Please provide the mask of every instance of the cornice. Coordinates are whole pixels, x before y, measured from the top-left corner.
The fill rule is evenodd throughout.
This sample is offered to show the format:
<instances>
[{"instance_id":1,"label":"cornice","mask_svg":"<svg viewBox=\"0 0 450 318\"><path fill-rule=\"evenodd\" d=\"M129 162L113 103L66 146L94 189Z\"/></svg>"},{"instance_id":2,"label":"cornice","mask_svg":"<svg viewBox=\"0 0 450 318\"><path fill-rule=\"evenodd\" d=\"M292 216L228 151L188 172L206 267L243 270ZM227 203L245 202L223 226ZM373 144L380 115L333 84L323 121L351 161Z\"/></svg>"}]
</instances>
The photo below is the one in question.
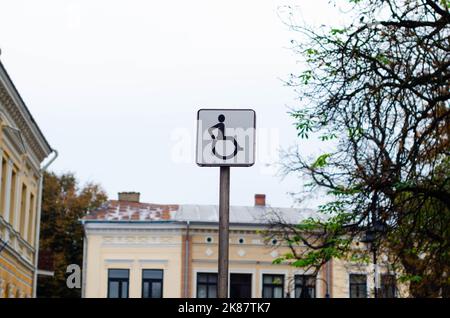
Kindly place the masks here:
<instances>
[{"instance_id":1,"label":"cornice","mask_svg":"<svg viewBox=\"0 0 450 318\"><path fill-rule=\"evenodd\" d=\"M27 143L41 162L53 151L45 139L45 138L34 121L20 96L0 62L0 102L18 129L20 129Z\"/></svg>"}]
</instances>

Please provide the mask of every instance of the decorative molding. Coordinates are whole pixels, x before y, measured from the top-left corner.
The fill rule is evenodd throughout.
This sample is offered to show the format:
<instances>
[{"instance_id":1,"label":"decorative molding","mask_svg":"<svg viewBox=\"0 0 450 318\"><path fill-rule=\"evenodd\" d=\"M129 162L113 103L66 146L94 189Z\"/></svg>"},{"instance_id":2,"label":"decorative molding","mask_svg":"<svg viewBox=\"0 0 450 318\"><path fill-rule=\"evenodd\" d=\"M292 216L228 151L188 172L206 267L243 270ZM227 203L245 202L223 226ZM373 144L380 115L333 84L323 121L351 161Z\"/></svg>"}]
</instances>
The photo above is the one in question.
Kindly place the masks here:
<instances>
[{"instance_id":1,"label":"decorative molding","mask_svg":"<svg viewBox=\"0 0 450 318\"><path fill-rule=\"evenodd\" d=\"M5 292L6 288L6 283L5 279L4 279L0 277L0 298L2 298Z\"/></svg>"},{"instance_id":2,"label":"decorative molding","mask_svg":"<svg viewBox=\"0 0 450 318\"><path fill-rule=\"evenodd\" d=\"M0 85L0 102L3 106L24 137L27 143L41 163L51 152L51 149L41 132L29 113L25 105L19 105L24 104L15 88L13 87L13 83L9 83L10 81L9 77L4 70L1 66L0 71L1 78ZM18 96L11 96L16 95Z\"/></svg>"},{"instance_id":3,"label":"decorative molding","mask_svg":"<svg viewBox=\"0 0 450 318\"><path fill-rule=\"evenodd\" d=\"M168 260L166 259L140 259L137 261L141 264L168 264Z\"/></svg>"},{"instance_id":4,"label":"decorative molding","mask_svg":"<svg viewBox=\"0 0 450 318\"><path fill-rule=\"evenodd\" d=\"M33 264L34 258L28 259L28 257L24 257L18 247L20 246L22 250L25 249L27 255L33 255L35 251L32 247L19 236L17 234L11 227L8 223L5 228L5 223L2 224L2 219L0 216L0 230L4 231L5 235L5 239L8 238L5 248L11 255L25 267L32 272L34 268ZM0 258L6 259L0 255Z\"/></svg>"},{"instance_id":5,"label":"decorative molding","mask_svg":"<svg viewBox=\"0 0 450 318\"><path fill-rule=\"evenodd\" d=\"M6 154L7 160L11 160L14 164L14 161L18 166L22 161L22 155L21 155L16 151L14 146L12 142L9 138L5 138L5 136L3 136L2 141L3 139L4 153L4 157L6 152Z\"/></svg>"},{"instance_id":6,"label":"decorative molding","mask_svg":"<svg viewBox=\"0 0 450 318\"><path fill-rule=\"evenodd\" d=\"M7 222L1 215L0 217L0 231L3 227L7 233L8 238L13 239L11 238L16 238L18 241L18 243L26 248L28 253L33 253L35 252L35 248L27 241L21 236L19 232L14 229L11 223Z\"/></svg>"},{"instance_id":7,"label":"decorative molding","mask_svg":"<svg viewBox=\"0 0 450 318\"><path fill-rule=\"evenodd\" d=\"M239 249L237 252L237 253L240 257L244 257L246 254L245 250L243 249Z\"/></svg>"},{"instance_id":8,"label":"decorative molding","mask_svg":"<svg viewBox=\"0 0 450 318\"><path fill-rule=\"evenodd\" d=\"M107 244L102 244L101 247L116 248L171 248L180 247L182 243L176 244L163 244L159 243L147 244L126 244L128 243L123 244L105 243Z\"/></svg>"},{"instance_id":9,"label":"decorative molding","mask_svg":"<svg viewBox=\"0 0 450 318\"><path fill-rule=\"evenodd\" d=\"M135 261L132 259L105 259L104 262L106 264L114 264L118 263L123 264L131 264Z\"/></svg>"},{"instance_id":10,"label":"decorative molding","mask_svg":"<svg viewBox=\"0 0 450 318\"><path fill-rule=\"evenodd\" d=\"M102 236L102 246L127 247L160 247L181 246L181 241L179 237L163 236L148 236L143 235L127 236Z\"/></svg>"},{"instance_id":11,"label":"decorative molding","mask_svg":"<svg viewBox=\"0 0 450 318\"><path fill-rule=\"evenodd\" d=\"M230 260L229 263L232 264L240 264L259 265L268 265L276 267L281 266L288 266L290 265L282 264L273 264L273 263L269 261L265 261L245 260ZM200 263L217 264L217 260L215 259L194 259L193 258L192 263Z\"/></svg>"},{"instance_id":12,"label":"decorative molding","mask_svg":"<svg viewBox=\"0 0 450 318\"><path fill-rule=\"evenodd\" d=\"M207 228L204 227L200 228L195 228L193 224L192 226L191 224L190 231L192 234L207 234L211 235L218 234L219 231L217 230L218 222L215 223L207 226ZM251 230L233 229L233 225L230 225L230 236L233 235L254 235L257 231L257 229L253 230Z\"/></svg>"},{"instance_id":13,"label":"decorative molding","mask_svg":"<svg viewBox=\"0 0 450 318\"><path fill-rule=\"evenodd\" d=\"M116 235L124 235L124 233L129 233L134 235L139 234L148 235L149 232L154 233L169 234L171 235L176 234L180 234L180 235L185 233L185 228L186 227L171 223L163 225L159 223L148 223L144 222L140 223L126 223L128 222L116 223L106 222L102 224L100 223L92 223L88 222L84 224L85 228L86 234L91 235L101 235L105 234Z\"/></svg>"},{"instance_id":14,"label":"decorative molding","mask_svg":"<svg viewBox=\"0 0 450 318\"><path fill-rule=\"evenodd\" d=\"M7 292L8 298L16 298L14 297L14 293L15 285L13 283L9 283L7 288Z\"/></svg>"},{"instance_id":15,"label":"decorative molding","mask_svg":"<svg viewBox=\"0 0 450 318\"><path fill-rule=\"evenodd\" d=\"M122 221L102 221L85 219L80 221L84 224L84 227L87 235L96 235L108 233L108 234L121 235L124 233L134 233L147 234L151 231L153 233L172 233L185 234L186 228L186 224L183 222L154 222L138 221L134 222ZM193 228L191 224L190 231L191 235L218 235L217 224L213 224L206 228ZM254 231L244 231L237 229L230 228L230 235L233 236L237 235L241 236L245 234L253 235L257 232L256 228Z\"/></svg>"},{"instance_id":16,"label":"decorative molding","mask_svg":"<svg viewBox=\"0 0 450 318\"><path fill-rule=\"evenodd\" d=\"M205 251L205 255L208 256L212 256L213 254L213 250L211 248L207 248Z\"/></svg>"},{"instance_id":17,"label":"decorative molding","mask_svg":"<svg viewBox=\"0 0 450 318\"><path fill-rule=\"evenodd\" d=\"M133 264L137 262L141 265L148 264L168 264L168 260L166 259L137 259L139 260L131 259L105 259L104 262L106 264L110 264L108 265L115 264L129 264L129 265Z\"/></svg>"},{"instance_id":18,"label":"decorative molding","mask_svg":"<svg viewBox=\"0 0 450 318\"><path fill-rule=\"evenodd\" d=\"M10 142L10 144L14 149L18 155L19 156L21 156L25 154L27 150L27 146L26 142L21 139L18 131L12 129L8 126L4 126L2 127L3 131L3 136L7 138Z\"/></svg>"}]
</instances>

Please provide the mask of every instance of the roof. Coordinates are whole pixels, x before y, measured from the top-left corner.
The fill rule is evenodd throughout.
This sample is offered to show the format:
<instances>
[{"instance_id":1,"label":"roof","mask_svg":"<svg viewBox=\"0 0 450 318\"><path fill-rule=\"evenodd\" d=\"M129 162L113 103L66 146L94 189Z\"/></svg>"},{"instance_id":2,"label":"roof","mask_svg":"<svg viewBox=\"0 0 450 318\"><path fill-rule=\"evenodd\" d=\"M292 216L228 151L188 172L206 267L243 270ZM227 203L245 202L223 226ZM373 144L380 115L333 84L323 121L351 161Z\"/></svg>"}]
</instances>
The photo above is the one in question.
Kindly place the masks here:
<instances>
[{"instance_id":1,"label":"roof","mask_svg":"<svg viewBox=\"0 0 450 318\"><path fill-rule=\"evenodd\" d=\"M291 223L296 223L313 215L314 211L310 209L282 208L279 208L267 206L230 206L230 223L264 224L274 217L278 216L282 217L284 221ZM175 219L178 221L205 222L219 222L219 207L216 205L181 205L179 210L175 213Z\"/></svg>"},{"instance_id":2,"label":"roof","mask_svg":"<svg viewBox=\"0 0 450 318\"><path fill-rule=\"evenodd\" d=\"M86 222L117 221L122 221L127 222L132 221L137 222L142 221L146 222L163 221L181 222L216 223L219 221L219 210L217 205L166 205L126 201L109 200L100 208L90 212L82 220ZM311 209L283 208L277 208L266 206L230 206L230 223L245 224L265 224L275 217L280 217L286 222L294 224L308 218L316 215L315 211Z\"/></svg>"},{"instance_id":3,"label":"roof","mask_svg":"<svg viewBox=\"0 0 450 318\"><path fill-rule=\"evenodd\" d=\"M87 221L91 220L104 221L160 221L164 220L168 221L172 219L172 215L179 209L179 205L166 205L126 201L110 200L99 208L93 211L90 211L83 219Z\"/></svg>"}]
</instances>

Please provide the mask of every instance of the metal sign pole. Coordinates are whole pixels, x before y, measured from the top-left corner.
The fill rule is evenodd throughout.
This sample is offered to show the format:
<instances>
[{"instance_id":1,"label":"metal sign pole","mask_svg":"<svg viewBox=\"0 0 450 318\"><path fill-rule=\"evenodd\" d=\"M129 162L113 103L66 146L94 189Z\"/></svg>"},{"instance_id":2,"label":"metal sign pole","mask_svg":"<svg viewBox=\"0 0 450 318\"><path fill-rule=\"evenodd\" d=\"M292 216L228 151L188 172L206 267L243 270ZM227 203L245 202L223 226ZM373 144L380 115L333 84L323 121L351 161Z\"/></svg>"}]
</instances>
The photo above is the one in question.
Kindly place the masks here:
<instances>
[{"instance_id":1,"label":"metal sign pole","mask_svg":"<svg viewBox=\"0 0 450 318\"><path fill-rule=\"evenodd\" d=\"M218 265L218 298L228 298L228 276L229 254L229 203L230 181L230 166L220 166L220 183L219 206L219 242Z\"/></svg>"},{"instance_id":2,"label":"metal sign pole","mask_svg":"<svg viewBox=\"0 0 450 318\"><path fill-rule=\"evenodd\" d=\"M197 136L196 163L202 167L220 167L220 187L219 210L218 279L218 285L217 294L218 298L228 298L229 272L229 206L230 184L230 167L251 167L255 162L255 145L256 115L255 111L251 109L200 109L197 113Z\"/></svg>"}]
</instances>

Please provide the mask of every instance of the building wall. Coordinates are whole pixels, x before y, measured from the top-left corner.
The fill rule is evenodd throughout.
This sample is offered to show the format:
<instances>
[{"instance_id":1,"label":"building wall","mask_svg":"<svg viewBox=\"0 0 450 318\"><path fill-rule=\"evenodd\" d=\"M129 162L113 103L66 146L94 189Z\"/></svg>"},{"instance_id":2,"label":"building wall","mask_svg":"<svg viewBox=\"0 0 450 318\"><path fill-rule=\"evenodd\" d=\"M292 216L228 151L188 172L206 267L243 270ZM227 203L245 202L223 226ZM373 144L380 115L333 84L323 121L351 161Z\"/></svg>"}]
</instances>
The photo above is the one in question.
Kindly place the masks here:
<instances>
[{"instance_id":1,"label":"building wall","mask_svg":"<svg viewBox=\"0 0 450 318\"><path fill-rule=\"evenodd\" d=\"M108 269L130 269L130 282L129 297L137 298L141 296L141 289L142 269L164 269L163 297L185 297L185 274L188 275L188 297L197 297L197 273L206 272L212 272L217 273L217 245L218 239L217 230L213 228L190 228L189 256L186 262L186 231L184 227L161 229L143 229L136 225L134 229L127 228L127 224L113 224L95 228L95 224L85 226L87 235L86 246L86 255L84 261L84 297L95 298L107 297L108 276ZM294 296L293 278L295 274L303 274L305 271L285 265L275 265L271 262L282 253L287 252L287 248L279 248L264 244L262 237L253 228L232 230L230 236L230 273L247 273L252 274L252 297L262 297L262 274L285 274L284 294ZM316 287L319 298L325 296L325 287L322 281L318 279ZM239 243L239 239L244 239L243 243ZM324 275L320 272L319 279ZM206 241L210 238L211 242Z\"/></svg>"},{"instance_id":2,"label":"building wall","mask_svg":"<svg viewBox=\"0 0 450 318\"><path fill-rule=\"evenodd\" d=\"M4 248L0 254L0 278L5 285L13 286L14 292L3 292L0 297L7 297L19 295L31 296L32 292L32 274L34 262L35 243L38 187L39 172L36 166L27 155L19 152L8 134L2 129L0 133L0 160L1 166L0 199L0 236L1 240L0 246ZM0 124L8 124L4 117ZM25 279L22 275L29 277Z\"/></svg>"},{"instance_id":3,"label":"building wall","mask_svg":"<svg viewBox=\"0 0 450 318\"><path fill-rule=\"evenodd\" d=\"M252 297L258 298L262 296L262 280L263 274L281 274L285 275L284 294L293 296L294 285L293 287L294 274L304 274L303 270L294 268L287 265L274 265L272 261L288 251L287 247L278 247L277 245L265 244L261 235L256 233L255 229L232 230L230 231L229 264L229 273L247 273L252 274ZM202 272L217 272L218 244L218 232L214 229L207 230L203 229L196 232L192 235L193 246L192 247L192 268L190 297L196 297L197 273ZM318 297L323 297L322 289L319 282L318 287L319 293ZM206 241L209 238L213 239L211 244ZM243 243L238 242L242 239Z\"/></svg>"},{"instance_id":4,"label":"building wall","mask_svg":"<svg viewBox=\"0 0 450 318\"><path fill-rule=\"evenodd\" d=\"M333 279L331 285L332 297L339 298L349 298L350 276L352 274L359 274L366 275L367 289L367 297L374 297L375 279L375 271L373 263L369 264L365 263L357 263L336 259L332 260L332 275ZM379 277L386 274L394 275L389 269L389 264L384 261L382 255L378 260L378 269ZM408 285L404 283L402 284L397 283L396 297L408 297ZM378 284L380 289L381 280Z\"/></svg>"},{"instance_id":5,"label":"building wall","mask_svg":"<svg viewBox=\"0 0 450 318\"><path fill-rule=\"evenodd\" d=\"M36 246L37 210L37 201L39 192L40 168L40 163L51 150L39 132L38 128L32 119L5 70L0 62L0 240L0 297L31 297L33 293L33 277ZM41 147L45 143L44 149Z\"/></svg>"},{"instance_id":6,"label":"building wall","mask_svg":"<svg viewBox=\"0 0 450 318\"><path fill-rule=\"evenodd\" d=\"M29 266L24 266L24 264L18 260L17 256L13 255L8 251L3 251L0 255L0 298L30 297L32 292L33 272Z\"/></svg>"},{"instance_id":7,"label":"building wall","mask_svg":"<svg viewBox=\"0 0 450 318\"><path fill-rule=\"evenodd\" d=\"M143 269L164 269L164 276L163 297L180 297L181 293L181 275L182 237L181 233L174 232L156 231L144 234L140 231L135 233L123 233L118 231L100 234L88 234L87 239L87 254L85 258L85 285L84 296L90 298L94 297L99 298L107 297L108 273L108 269L130 269L130 280L129 297L134 298L141 298L141 274Z\"/></svg>"},{"instance_id":8,"label":"building wall","mask_svg":"<svg viewBox=\"0 0 450 318\"><path fill-rule=\"evenodd\" d=\"M189 235L185 224L159 224L119 222L114 223L102 222L85 223L87 239L84 263L84 297L107 298L108 269L130 269L130 284L129 297L137 298L141 297L142 269L164 269L163 297L197 297L197 273L217 273L218 244L218 232L214 225L189 226ZM252 274L252 297L257 298L262 297L263 274L284 274L284 297L295 297L294 284L294 276L298 274L312 274L291 266L273 264L273 260L290 250L285 246L279 246L279 242L265 242L255 227L238 226L230 228L229 273ZM373 297L374 279L374 265L353 263L341 260L332 260L318 273L316 281L316 297L321 298L325 297L328 285L330 296L334 298L349 298L349 274L364 274L367 278L367 297ZM401 285L397 296L407 297L405 286ZM387 273L387 267L382 264L378 267L380 274Z\"/></svg>"}]
</instances>

